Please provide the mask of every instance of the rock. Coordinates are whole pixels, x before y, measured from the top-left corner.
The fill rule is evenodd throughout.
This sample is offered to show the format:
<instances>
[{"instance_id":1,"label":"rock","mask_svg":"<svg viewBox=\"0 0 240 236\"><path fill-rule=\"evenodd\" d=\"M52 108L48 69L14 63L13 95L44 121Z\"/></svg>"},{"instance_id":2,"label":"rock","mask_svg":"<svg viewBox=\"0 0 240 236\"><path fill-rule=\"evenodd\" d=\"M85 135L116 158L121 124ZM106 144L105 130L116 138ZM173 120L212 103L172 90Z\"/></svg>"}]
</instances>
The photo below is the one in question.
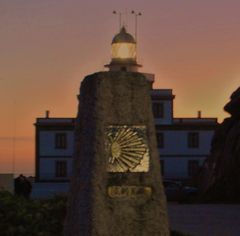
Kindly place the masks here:
<instances>
[{"instance_id":1,"label":"rock","mask_svg":"<svg viewBox=\"0 0 240 236\"><path fill-rule=\"evenodd\" d=\"M75 134L75 152L74 173L71 186L68 211L65 226L65 236L115 236L126 235L147 236L152 235L169 236L169 229L166 205L166 200L162 184L158 151L156 143L155 128L153 120L148 82L142 74L126 72L101 72L86 77L81 85L80 102ZM138 151L129 153L129 149Z\"/></svg>"},{"instance_id":2,"label":"rock","mask_svg":"<svg viewBox=\"0 0 240 236\"><path fill-rule=\"evenodd\" d=\"M240 87L235 91L233 92L230 98L231 99L230 102L225 105L224 110L230 114L231 114L231 116L235 118L239 118L240 116L240 108L239 110L240 104Z\"/></svg>"},{"instance_id":3,"label":"rock","mask_svg":"<svg viewBox=\"0 0 240 236\"><path fill-rule=\"evenodd\" d=\"M211 201L229 201L240 202L240 87L230 96L230 101L225 105L224 109L231 114L231 118L226 118L219 126L215 132L212 142L211 153L210 157L206 161L204 170L205 182L203 183L204 187L204 199Z\"/></svg>"}]
</instances>

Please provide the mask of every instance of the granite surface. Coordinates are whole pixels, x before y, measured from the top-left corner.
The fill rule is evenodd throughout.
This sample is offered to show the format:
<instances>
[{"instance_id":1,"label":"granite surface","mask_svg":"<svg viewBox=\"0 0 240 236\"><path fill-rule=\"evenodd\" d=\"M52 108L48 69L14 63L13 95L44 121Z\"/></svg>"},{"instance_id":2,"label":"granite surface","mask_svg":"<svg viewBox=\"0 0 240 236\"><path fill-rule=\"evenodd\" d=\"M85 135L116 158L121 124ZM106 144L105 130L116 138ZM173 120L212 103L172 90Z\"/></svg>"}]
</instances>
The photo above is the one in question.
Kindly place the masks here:
<instances>
[{"instance_id":1,"label":"granite surface","mask_svg":"<svg viewBox=\"0 0 240 236\"><path fill-rule=\"evenodd\" d=\"M65 223L65 236L87 236L92 235L97 236L118 236L122 235L131 236L169 236L169 229L166 202L162 184L158 149L157 148L154 122L152 113L151 102L148 83L143 75L139 73L121 72L100 72L88 76L84 79L81 85L79 100L79 110L76 121L75 140L75 149L74 172L71 184L68 211ZM123 126L145 126L149 152L149 172L107 172L108 161L106 147L106 128L112 125ZM109 195L108 191L109 187L114 190L121 191L114 194Z\"/></svg>"}]
</instances>

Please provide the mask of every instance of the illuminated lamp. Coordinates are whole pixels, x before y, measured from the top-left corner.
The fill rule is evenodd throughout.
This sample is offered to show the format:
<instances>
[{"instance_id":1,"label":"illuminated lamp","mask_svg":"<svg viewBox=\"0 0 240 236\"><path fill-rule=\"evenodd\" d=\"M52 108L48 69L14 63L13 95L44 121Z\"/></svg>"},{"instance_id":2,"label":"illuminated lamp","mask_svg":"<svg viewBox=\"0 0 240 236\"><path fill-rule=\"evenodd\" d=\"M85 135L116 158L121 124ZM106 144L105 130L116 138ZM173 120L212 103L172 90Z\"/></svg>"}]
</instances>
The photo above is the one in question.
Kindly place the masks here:
<instances>
[{"instance_id":1,"label":"illuminated lamp","mask_svg":"<svg viewBox=\"0 0 240 236\"><path fill-rule=\"evenodd\" d=\"M123 71L121 70L128 71L137 71L138 67L140 67L141 66L137 64L136 59L136 42L134 38L131 34L127 33L125 27L122 27L120 31L117 35L115 35L112 41L111 48L111 61L109 65L105 65L111 70L109 71Z\"/></svg>"}]
</instances>

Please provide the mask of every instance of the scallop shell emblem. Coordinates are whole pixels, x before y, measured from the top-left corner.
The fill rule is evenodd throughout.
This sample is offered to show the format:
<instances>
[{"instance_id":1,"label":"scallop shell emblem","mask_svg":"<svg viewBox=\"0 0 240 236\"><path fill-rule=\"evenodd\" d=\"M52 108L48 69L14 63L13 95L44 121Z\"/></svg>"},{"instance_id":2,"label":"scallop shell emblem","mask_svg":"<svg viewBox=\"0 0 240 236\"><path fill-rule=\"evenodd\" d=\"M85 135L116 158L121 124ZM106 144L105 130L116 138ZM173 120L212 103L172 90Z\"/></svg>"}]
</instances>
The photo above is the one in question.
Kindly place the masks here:
<instances>
[{"instance_id":1,"label":"scallop shell emblem","mask_svg":"<svg viewBox=\"0 0 240 236\"><path fill-rule=\"evenodd\" d=\"M106 132L107 136L106 145L108 156L108 164L107 168L108 172L147 172L149 168L149 151L148 146L146 140L146 126L109 126Z\"/></svg>"}]
</instances>

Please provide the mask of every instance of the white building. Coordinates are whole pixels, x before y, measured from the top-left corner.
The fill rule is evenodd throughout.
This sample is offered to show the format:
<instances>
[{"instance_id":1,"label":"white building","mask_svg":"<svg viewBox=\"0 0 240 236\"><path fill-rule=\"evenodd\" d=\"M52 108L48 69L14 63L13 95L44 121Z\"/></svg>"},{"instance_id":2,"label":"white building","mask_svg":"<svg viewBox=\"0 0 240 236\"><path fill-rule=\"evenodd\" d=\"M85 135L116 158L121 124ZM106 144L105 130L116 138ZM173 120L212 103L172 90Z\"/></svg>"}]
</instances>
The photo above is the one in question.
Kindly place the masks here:
<instances>
[{"instance_id":1,"label":"white building","mask_svg":"<svg viewBox=\"0 0 240 236\"><path fill-rule=\"evenodd\" d=\"M197 173L200 167L208 156L210 152L211 142L214 131L217 125L217 118L201 118L201 113L199 110L197 118L175 118L173 113L174 107L173 101L175 96L172 94L172 90L168 89L155 89L151 91L153 111L155 119L157 141L159 150L163 177L170 179L188 179Z\"/></svg>"},{"instance_id":2,"label":"white building","mask_svg":"<svg viewBox=\"0 0 240 236\"><path fill-rule=\"evenodd\" d=\"M174 106L173 105L174 96L171 89L153 89L149 92L151 93L153 112L155 120L157 140L159 150L163 177L169 179L187 179L193 176L198 170L201 165L209 154L212 136L217 125L217 118L202 118L200 112L197 118L175 118L173 115ZM49 118L47 113L46 118L37 118L36 127L36 181L41 182L68 182L72 172L72 167L74 147L74 118Z\"/></svg>"},{"instance_id":3,"label":"white building","mask_svg":"<svg viewBox=\"0 0 240 236\"><path fill-rule=\"evenodd\" d=\"M72 171L72 166L74 143L74 126L75 118L48 118L48 114L46 118L37 118L36 127L36 159L35 163L36 177L36 182L50 182L54 181L61 182L68 181Z\"/></svg>"}]
</instances>

